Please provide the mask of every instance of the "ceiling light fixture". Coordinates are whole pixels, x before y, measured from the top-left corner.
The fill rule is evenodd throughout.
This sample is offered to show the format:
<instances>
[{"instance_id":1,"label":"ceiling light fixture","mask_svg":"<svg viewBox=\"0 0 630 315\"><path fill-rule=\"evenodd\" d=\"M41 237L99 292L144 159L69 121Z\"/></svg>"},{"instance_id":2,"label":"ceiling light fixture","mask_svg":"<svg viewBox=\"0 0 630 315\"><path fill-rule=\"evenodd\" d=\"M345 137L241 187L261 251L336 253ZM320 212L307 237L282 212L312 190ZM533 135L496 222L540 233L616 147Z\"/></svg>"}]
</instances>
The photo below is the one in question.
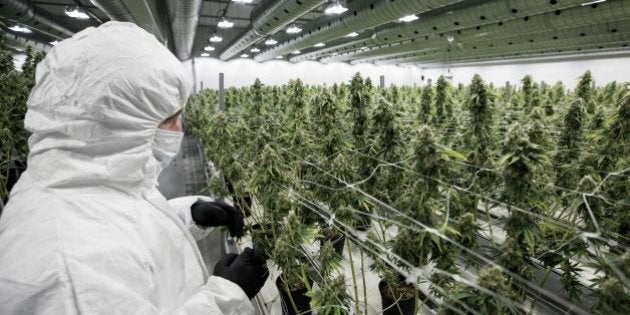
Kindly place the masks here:
<instances>
[{"instance_id":1,"label":"ceiling light fixture","mask_svg":"<svg viewBox=\"0 0 630 315\"><path fill-rule=\"evenodd\" d=\"M302 28L301 28L297 25L295 23L291 23L286 30L286 33L289 34L297 34L301 32L302 32Z\"/></svg>"},{"instance_id":2,"label":"ceiling light fixture","mask_svg":"<svg viewBox=\"0 0 630 315\"><path fill-rule=\"evenodd\" d=\"M67 6L65 9L65 14L73 18L85 20L83 19L89 19L89 17L83 10L76 6Z\"/></svg>"},{"instance_id":3,"label":"ceiling light fixture","mask_svg":"<svg viewBox=\"0 0 630 315\"><path fill-rule=\"evenodd\" d=\"M454 41L454 37L452 36L448 36L447 39L448 42L451 43Z\"/></svg>"},{"instance_id":4,"label":"ceiling light fixture","mask_svg":"<svg viewBox=\"0 0 630 315\"><path fill-rule=\"evenodd\" d=\"M282 59L285 58L281 55L274 58L278 59Z\"/></svg>"},{"instance_id":5,"label":"ceiling light fixture","mask_svg":"<svg viewBox=\"0 0 630 315\"><path fill-rule=\"evenodd\" d=\"M312 47L322 47L326 46L326 44L321 42L316 44Z\"/></svg>"},{"instance_id":6,"label":"ceiling light fixture","mask_svg":"<svg viewBox=\"0 0 630 315\"><path fill-rule=\"evenodd\" d=\"M593 1L589 1L581 4L581 6L586 6L595 4L604 2L607 0L595 0Z\"/></svg>"},{"instance_id":7,"label":"ceiling light fixture","mask_svg":"<svg viewBox=\"0 0 630 315\"><path fill-rule=\"evenodd\" d=\"M204 46L204 51L215 51L215 47L210 45L209 45L205 47Z\"/></svg>"},{"instance_id":8,"label":"ceiling light fixture","mask_svg":"<svg viewBox=\"0 0 630 315\"><path fill-rule=\"evenodd\" d=\"M301 54L301 51L300 50L296 50L291 53L295 55Z\"/></svg>"},{"instance_id":9,"label":"ceiling light fixture","mask_svg":"<svg viewBox=\"0 0 630 315\"><path fill-rule=\"evenodd\" d=\"M261 51L259 48L254 47L254 48L251 49L250 52L255 53L257 53Z\"/></svg>"},{"instance_id":10,"label":"ceiling light fixture","mask_svg":"<svg viewBox=\"0 0 630 315\"><path fill-rule=\"evenodd\" d=\"M349 10L338 0L333 0L324 8L324 13L328 15L339 15Z\"/></svg>"},{"instance_id":11,"label":"ceiling light fixture","mask_svg":"<svg viewBox=\"0 0 630 315\"><path fill-rule=\"evenodd\" d=\"M249 55L245 53L243 54L241 54L240 57L243 58L249 58Z\"/></svg>"},{"instance_id":12,"label":"ceiling light fixture","mask_svg":"<svg viewBox=\"0 0 630 315\"><path fill-rule=\"evenodd\" d=\"M254 1L252 0L232 0L232 2L246 4L250 4Z\"/></svg>"},{"instance_id":13,"label":"ceiling light fixture","mask_svg":"<svg viewBox=\"0 0 630 315\"><path fill-rule=\"evenodd\" d=\"M415 15L409 15L402 17L398 19L399 22L403 22L406 23L414 21L419 19L419 17Z\"/></svg>"},{"instance_id":14,"label":"ceiling light fixture","mask_svg":"<svg viewBox=\"0 0 630 315\"><path fill-rule=\"evenodd\" d=\"M9 30L11 30L15 32L28 33L32 33L32 32L28 27L22 26L18 24L12 25L14 26L9 27Z\"/></svg>"},{"instance_id":15,"label":"ceiling light fixture","mask_svg":"<svg viewBox=\"0 0 630 315\"><path fill-rule=\"evenodd\" d=\"M354 32L350 33L344 36L349 38L356 37L359 35L357 32Z\"/></svg>"},{"instance_id":16,"label":"ceiling light fixture","mask_svg":"<svg viewBox=\"0 0 630 315\"><path fill-rule=\"evenodd\" d=\"M201 53L201 57L209 57L210 55L211 54L205 53Z\"/></svg>"},{"instance_id":17,"label":"ceiling light fixture","mask_svg":"<svg viewBox=\"0 0 630 315\"><path fill-rule=\"evenodd\" d=\"M223 39L220 35L216 34L214 34L210 36L209 41L212 42L216 43L224 41L223 40Z\"/></svg>"},{"instance_id":18,"label":"ceiling light fixture","mask_svg":"<svg viewBox=\"0 0 630 315\"><path fill-rule=\"evenodd\" d=\"M265 45L270 46L276 45L278 43L275 39L271 38L270 38L265 41Z\"/></svg>"},{"instance_id":19,"label":"ceiling light fixture","mask_svg":"<svg viewBox=\"0 0 630 315\"><path fill-rule=\"evenodd\" d=\"M221 28L226 29L232 28L234 26L234 22L228 18L226 17L222 17L219 21L217 25L217 27Z\"/></svg>"}]
</instances>

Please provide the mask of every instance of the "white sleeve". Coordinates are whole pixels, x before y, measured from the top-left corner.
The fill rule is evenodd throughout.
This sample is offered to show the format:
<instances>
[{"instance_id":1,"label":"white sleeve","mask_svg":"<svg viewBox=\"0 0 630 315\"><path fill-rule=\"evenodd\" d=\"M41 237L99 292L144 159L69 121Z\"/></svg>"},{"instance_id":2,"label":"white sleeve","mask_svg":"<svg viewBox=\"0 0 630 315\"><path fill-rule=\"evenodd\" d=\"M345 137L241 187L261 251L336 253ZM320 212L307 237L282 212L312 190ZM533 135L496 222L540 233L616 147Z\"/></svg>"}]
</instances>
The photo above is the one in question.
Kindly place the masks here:
<instances>
[{"instance_id":1,"label":"white sleeve","mask_svg":"<svg viewBox=\"0 0 630 315\"><path fill-rule=\"evenodd\" d=\"M255 313L253 305L243 290L236 284L223 278L215 276L211 276L203 287L187 301L183 308L180 310L180 314L193 315L200 314L250 315Z\"/></svg>"},{"instance_id":2,"label":"white sleeve","mask_svg":"<svg viewBox=\"0 0 630 315\"><path fill-rule=\"evenodd\" d=\"M175 210L178 216L191 233L196 240L200 240L206 237L213 229L212 227L206 228L200 226L195 223L192 218L191 210L191 206L196 202L200 200L209 202L215 200L211 198L204 196L188 196L184 197L176 198L168 200L169 205Z\"/></svg>"}]
</instances>

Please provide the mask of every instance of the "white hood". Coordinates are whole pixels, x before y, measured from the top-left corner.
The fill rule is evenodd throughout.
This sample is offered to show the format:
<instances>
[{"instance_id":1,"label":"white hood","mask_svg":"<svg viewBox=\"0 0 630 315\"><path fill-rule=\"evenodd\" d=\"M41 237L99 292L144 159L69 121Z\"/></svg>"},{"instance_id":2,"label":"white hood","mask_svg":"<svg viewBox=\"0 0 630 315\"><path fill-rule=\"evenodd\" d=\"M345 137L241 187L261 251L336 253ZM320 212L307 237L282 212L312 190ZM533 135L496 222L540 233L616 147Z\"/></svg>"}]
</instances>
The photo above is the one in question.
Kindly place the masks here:
<instances>
[{"instance_id":1,"label":"white hood","mask_svg":"<svg viewBox=\"0 0 630 315\"><path fill-rule=\"evenodd\" d=\"M131 23L109 22L97 28L89 28L62 42L52 49L37 69L36 85L29 98L25 126L32 134L29 140L30 151L25 179L16 187L15 192L25 185L52 188L71 188L108 187L135 194L155 185L160 168L151 151L152 139L160 122L184 106L191 91L182 64L151 35Z\"/></svg>"}]
</instances>

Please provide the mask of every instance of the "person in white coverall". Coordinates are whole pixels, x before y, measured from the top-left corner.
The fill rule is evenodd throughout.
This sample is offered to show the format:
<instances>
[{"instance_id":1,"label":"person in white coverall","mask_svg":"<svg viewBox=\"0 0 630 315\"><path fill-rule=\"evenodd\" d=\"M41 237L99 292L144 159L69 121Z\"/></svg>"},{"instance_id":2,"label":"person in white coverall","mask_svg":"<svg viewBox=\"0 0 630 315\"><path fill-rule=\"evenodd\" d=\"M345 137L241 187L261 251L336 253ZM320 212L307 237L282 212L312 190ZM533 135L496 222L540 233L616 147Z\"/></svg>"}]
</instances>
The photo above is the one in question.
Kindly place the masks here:
<instances>
[{"instance_id":1,"label":"person in white coverall","mask_svg":"<svg viewBox=\"0 0 630 315\"><path fill-rule=\"evenodd\" d=\"M247 248L239 257L233 254L223 257L209 276L193 236L203 237L210 226L227 226L234 237L244 233L241 213L227 204L197 197L187 197L167 201L156 189L158 175L178 151L182 134L178 116L191 91L182 64L150 34L130 23L110 22L96 28L89 28L58 44L37 67L36 84L29 98L25 126L30 133L28 167L14 187L0 220L0 314L254 314L254 309L250 299L258 293L268 275L264 259L255 251Z\"/></svg>"}]
</instances>

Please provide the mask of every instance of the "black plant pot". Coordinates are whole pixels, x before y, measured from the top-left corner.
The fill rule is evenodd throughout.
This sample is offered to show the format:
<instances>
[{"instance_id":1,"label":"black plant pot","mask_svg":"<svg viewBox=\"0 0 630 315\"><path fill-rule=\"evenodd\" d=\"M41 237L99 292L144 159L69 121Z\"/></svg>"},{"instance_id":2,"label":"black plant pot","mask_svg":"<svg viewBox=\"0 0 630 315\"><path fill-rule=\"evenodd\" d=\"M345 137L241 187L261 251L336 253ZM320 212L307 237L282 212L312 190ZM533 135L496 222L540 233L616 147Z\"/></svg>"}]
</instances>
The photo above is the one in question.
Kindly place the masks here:
<instances>
[{"instance_id":1,"label":"black plant pot","mask_svg":"<svg viewBox=\"0 0 630 315\"><path fill-rule=\"evenodd\" d=\"M311 297L306 296L307 288L305 288L294 291L287 292L281 276L279 276L276 281L276 285L281 297L282 315L311 315L312 313L310 305ZM312 281L310 279L308 284L312 285Z\"/></svg>"},{"instance_id":2,"label":"black plant pot","mask_svg":"<svg viewBox=\"0 0 630 315\"><path fill-rule=\"evenodd\" d=\"M345 246L345 242L346 236L343 234L339 234L338 236L331 238L323 238L319 241L321 242L320 247L323 246L323 242L327 241L325 240L330 240L335 251L338 255L343 256L343 251Z\"/></svg>"},{"instance_id":3,"label":"black plant pot","mask_svg":"<svg viewBox=\"0 0 630 315\"><path fill-rule=\"evenodd\" d=\"M417 291L411 299L402 300L404 299L394 299L390 297L390 295L383 293L387 288L386 281L379 281L379 291L381 295L382 307L383 311L382 315L414 315L417 308L418 301L417 297ZM418 290L414 288L416 291Z\"/></svg>"},{"instance_id":4,"label":"black plant pot","mask_svg":"<svg viewBox=\"0 0 630 315\"><path fill-rule=\"evenodd\" d=\"M272 228L271 224L264 224L264 228L259 224L255 224L251 226L250 232L252 239L252 245L253 249L259 250L267 260L270 256L270 253L273 240L273 235Z\"/></svg>"}]
</instances>

